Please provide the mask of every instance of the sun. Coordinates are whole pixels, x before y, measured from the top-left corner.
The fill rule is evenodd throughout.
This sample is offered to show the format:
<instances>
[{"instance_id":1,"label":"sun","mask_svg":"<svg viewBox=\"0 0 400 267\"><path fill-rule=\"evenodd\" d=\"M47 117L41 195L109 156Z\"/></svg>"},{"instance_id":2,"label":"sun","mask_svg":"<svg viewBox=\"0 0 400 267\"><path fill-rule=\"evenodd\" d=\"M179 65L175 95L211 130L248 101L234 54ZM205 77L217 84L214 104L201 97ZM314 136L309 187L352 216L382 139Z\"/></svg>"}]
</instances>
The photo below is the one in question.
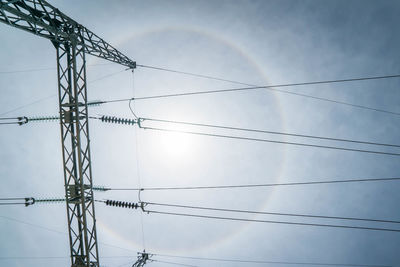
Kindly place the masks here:
<instances>
[{"instance_id":1,"label":"sun","mask_svg":"<svg viewBox=\"0 0 400 267\"><path fill-rule=\"evenodd\" d=\"M189 136L188 134L175 132L167 132L159 135L160 141L160 146L162 150L164 153L163 154L172 158L182 158L186 156L192 149L194 145L193 137Z\"/></svg>"}]
</instances>

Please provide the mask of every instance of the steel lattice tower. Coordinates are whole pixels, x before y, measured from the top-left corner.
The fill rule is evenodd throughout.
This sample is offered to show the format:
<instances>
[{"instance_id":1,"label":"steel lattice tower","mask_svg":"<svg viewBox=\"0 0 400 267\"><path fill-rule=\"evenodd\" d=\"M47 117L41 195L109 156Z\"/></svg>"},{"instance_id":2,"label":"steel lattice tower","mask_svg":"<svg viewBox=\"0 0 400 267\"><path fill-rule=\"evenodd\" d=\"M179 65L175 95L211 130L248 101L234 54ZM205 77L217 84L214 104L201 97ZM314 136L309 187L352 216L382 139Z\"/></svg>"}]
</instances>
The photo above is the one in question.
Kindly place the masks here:
<instances>
[{"instance_id":1,"label":"steel lattice tower","mask_svg":"<svg viewBox=\"0 0 400 267\"><path fill-rule=\"evenodd\" d=\"M7 24L50 40L57 49L57 62L59 105L63 162L70 248L71 262L71 267L99 267L99 260L96 231L96 224L94 203L92 187L92 172L91 167L87 99L86 64L85 55L89 54L132 68L136 68L136 63L127 57L86 28L64 14L44 0L0 0L0 21Z\"/></svg>"}]
</instances>

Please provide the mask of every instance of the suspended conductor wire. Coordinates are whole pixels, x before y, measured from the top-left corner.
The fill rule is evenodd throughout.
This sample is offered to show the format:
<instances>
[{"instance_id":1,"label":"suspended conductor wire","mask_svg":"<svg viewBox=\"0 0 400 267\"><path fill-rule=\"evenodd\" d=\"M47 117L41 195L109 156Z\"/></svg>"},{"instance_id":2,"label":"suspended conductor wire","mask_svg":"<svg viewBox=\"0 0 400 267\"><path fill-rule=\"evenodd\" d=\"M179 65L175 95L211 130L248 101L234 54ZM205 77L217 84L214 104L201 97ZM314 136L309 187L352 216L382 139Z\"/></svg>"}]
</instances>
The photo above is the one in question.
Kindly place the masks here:
<instances>
[{"instance_id":1,"label":"suspended conductor wire","mask_svg":"<svg viewBox=\"0 0 400 267\"><path fill-rule=\"evenodd\" d=\"M221 129L232 130L260 133L264 133L277 135L281 135L306 138L317 139L333 141L346 142L362 144L382 146L395 147L400 147L400 145L394 144L382 143L366 141L355 140L340 138L328 137L291 133L275 131L264 130L244 128L234 127L230 126L216 125L200 123L187 122L183 121L170 120L150 118L139 118L143 121L148 120L146 121L151 121L167 123L187 125Z\"/></svg>"},{"instance_id":2,"label":"suspended conductor wire","mask_svg":"<svg viewBox=\"0 0 400 267\"><path fill-rule=\"evenodd\" d=\"M141 179L139 166L139 159L138 140L138 132L135 127L134 131L135 139L136 164L136 171L137 173L139 189L141 186ZM145 235L143 218L143 214L141 212L140 217L141 226L142 238L143 249L144 251L146 247L145 242ZM135 82L134 69L132 69L132 99L134 98L135 94ZM132 107L131 106L131 101L129 101L129 109L137 121L139 119L138 118L134 112ZM138 198L141 203L140 193L141 195L141 190L139 190L138 193ZM135 105L135 103L132 104Z\"/></svg>"},{"instance_id":3,"label":"suspended conductor wire","mask_svg":"<svg viewBox=\"0 0 400 267\"><path fill-rule=\"evenodd\" d=\"M324 266L337 266L360 267L393 267L389 265L374 265L362 264L340 263L333 263L311 262L301 262L281 261L277 261L255 260L238 259L218 258L202 257L186 256L176 255L162 254L152 253L152 255L160 257L175 258L194 260L208 261L225 262L243 263L264 264L278 264L293 265Z\"/></svg>"},{"instance_id":4,"label":"suspended conductor wire","mask_svg":"<svg viewBox=\"0 0 400 267\"><path fill-rule=\"evenodd\" d=\"M220 78L213 76L206 75L174 70L166 68L152 66L146 65L138 64L135 66L139 67L157 70L175 73L196 77L214 80L244 85L251 86L256 86L256 85L228 79ZM381 79L395 78L399 78L400 74L396 74L394 75L375 76L369 77L364 77L344 79L333 80L321 81L317 81L298 83L294 83L290 85L286 85L286 86L301 85L322 84L331 83L337 83L350 82ZM277 85L281 87L283 86L279 85ZM273 86L276 87L278 86Z\"/></svg>"},{"instance_id":5,"label":"suspended conductor wire","mask_svg":"<svg viewBox=\"0 0 400 267\"><path fill-rule=\"evenodd\" d=\"M248 86L250 87L241 88L227 89L206 91L187 93L176 94L162 95L139 98L135 100L171 97L185 96L203 94L218 93L240 91L248 90L265 89L282 93L294 95L302 97L311 98L316 100L323 101L364 109L396 115L400 115L400 113L364 106L326 98L320 97L299 93L289 91L280 89L275 89L273 88L298 86L313 85L322 84L341 83L383 79L399 78L400 74L379 76L362 77L354 78L331 80L306 82L270 85L262 86L237 81L220 78L212 76L205 75L186 72L169 69L165 68L143 65L136 65L139 67L147 68L157 70L170 72L202 78L226 82Z\"/></svg>"},{"instance_id":6,"label":"suspended conductor wire","mask_svg":"<svg viewBox=\"0 0 400 267\"><path fill-rule=\"evenodd\" d=\"M146 126L142 126L141 122L148 120L148 121L152 121L176 123L208 127L217 128L236 130L251 132L266 133L271 133L281 135L287 135L299 137L318 139L325 140L346 142L364 144L382 146L396 147L400 147L400 145L394 144L383 143L344 139L328 137L305 135L286 133L282 132L258 130L254 129L239 128L223 126L204 124L184 122L146 118L137 117L134 113L130 105L129 106L132 113L136 118L136 122L130 124L138 124L139 128L144 129L160 131L184 133L187 134L207 136L242 140L264 142L311 147L320 148L341 150L348 151L369 153L378 154L390 155L395 156L400 156L399 153L380 151L368 150L333 146L321 145L314 144L283 141L255 138L240 136L225 135L201 132L197 132L153 127ZM118 122L129 121L129 119L117 118L112 118L109 122ZM102 121L107 116L103 116L101 119ZM100 118L90 117L96 119ZM129 104L132 102L130 100Z\"/></svg>"},{"instance_id":7,"label":"suspended conductor wire","mask_svg":"<svg viewBox=\"0 0 400 267\"><path fill-rule=\"evenodd\" d=\"M0 120L16 120L19 118L17 117L3 117L5 118L0 118Z\"/></svg>"},{"instance_id":8,"label":"suspended conductor wire","mask_svg":"<svg viewBox=\"0 0 400 267\"><path fill-rule=\"evenodd\" d=\"M370 227L351 225L325 224L315 223L299 222L287 221L267 220L251 219L234 217L216 216L187 213L181 213L169 211L152 210L147 208L150 205L154 205L170 207L197 209L230 212L257 213L257 212L229 209L222 209L203 207L189 206L172 204L168 204L145 202L136 203L113 200L108 200L99 202L104 202L108 206L133 209L134 210L143 210L141 211L148 214L152 213L157 214L181 216L201 218L235 221L267 223L280 224L304 226L329 227L336 228L341 228L365 230L400 232L400 229L372 227ZM398 223L397 221L393 221L376 219L369 219L349 217L340 217L343 220L353 220L374 222L391 223ZM284 213L288 216L307 217L330 219L339 219L339 217L321 215L312 215L294 214ZM283 213L269 214L270 215L284 215ZM268 214L266 213L258 212L258 214Z\"/></svg>"},{"instance_id":9,"label":"suspended conductor wire","mask_svg":"<svg viewBox=\"0 0 400 267\"><path fill-rule=\"evenodd\" d=\"M192 265L180 263L167 261L157 260L151 259L151 262L157 262L167 264L179 266L197 267L199 266L197 265Z\"/></svg>"},{"instance_id":10,"label":"suspended conductor wire","mask_svg":"<svg viewBox=\"0 0 400 267\"><path fill-rule=\"evenodd\" d=\"M176 97L189 96L207 94L222 93L242 91L265 89L273 91L282 92L289 94L305 97L328 102L339 104L373 111L386 113L394 115L400 115L400 113L381 109L374 108L362 105L360 105L329 99L298 93L287 91L276 89L271 89L284 86L296 86L296 84L288 84L286 85L282 85L260 86L248 87L227 89L213 90L192 92L182 93L169 94L148 96L138 97L133 100L144 100L165 98ZM122 99L118 101L114 101L112 102L126 101L128 99Z\"/></svg>"},{"instance_id":11,"label":"suspended conductor wire","mask_svg":"<svg viewBox=\"0 0 400 267\"><path fill-rule=\"evenodd\" d=\"M244 210L232 209L220 208L208 207L196 206L176 204L164 203L148 202L144 202L145 204L150 205L167 207L171 207L188 209L207 210L214 211L231 212L251 214L268 215L276 215L280 216L299 217L314 218L325 219L342 220L355 221L365 221L370 222L389 223L400 224L400 221L392 220L377 219L369 218L361 218L353 217L335 216L317 215L303 214L292 213L272 212L268 212L258 211Z\"/></svg>"},{"instance_id":12,"label":"suspended conductor wire","mask_svg":"<svg viewBox=\"0 0 400 267\"><path fill-rule=\"evenodd\" d=\"M185 256L179 255L159 254L155 254L151 253L151 255L158 257L174 258L181 259L203 261L230 262L239 263L265 264L279 264L292 265L327 266L337 266L360 267L393 267L390 265L373 265L363 264L329 263L307 262L302 262L280 261L252 260L240 259L218 258L203 257ZM23 260L28 259L60 259L69 258L69 256L21 256L9 257L0 257L0 260L21 259ZM132 256L104 256L101 258L128 258ZM116 266L119 267L132 264L132 261ZM152 261L165 263L164 261L156 260L152 259ZM176 263L172 263L180 265L182 263ZM193 266L192 264L188 266Z\"/></svg>"},{"instance_id":13,"label":"suspended conductor wire","mask_svg":"<svg viewBox=\"0 0 400 267\"><path fill-rule=\"evenodd\" d=\"M396 232L400 232L400 229L384 228L369 227L357 226L342 225L328 224L306 223L300 222L278 221L272 220L263 220L253 219L239 218L231 217L215 216L195 214L184 213L170 212L151 210L146 209L145 212L147 213L151 213L165 215L179 216L188 217L199 218L212 219L230 221L252 222L272 224L296 225L299 226L323 227L350 229L379 231Z\"/></svg>"},{"instance_id":14,"label":"suspended conductor wire","mask_svg":"<svg viewBox=\"0 0 400 267\"><path fill-rule=\"evenodd\" d=\"M62 235L68 235L68 233L63 231L58 230L47 227L22 220L14 218L1 215L0 214L0 218L10 221L25 225L29 225L28 226L37 228L43 230L56 233ZM122 250L133 252L137 252L135 250L122 247L106 243L102 242L98 242L99 244L110 247L116 248ZM104 256L102 257L104 258L108 258L110 257ZM118 258L120 256L115 256L115 258Z\"/></svg>"},{"instance_id":15,"label":"suspended conductor wire","mask_svg":"<svg viewBox=\"0 0 400 267\"><path fill-rule=\"evenodd\" d=\"M8 205L25 205L25 203L13 202L8 202L6 203L0 203L0 205L4 206L3 205L5 206Z\"/></svg>"},{"instance_id":16,"label":"suspended conductor wire","mask_svg":"<svg viewBox=\"0 0 400 267\"><path fill-rule=\"evenodd\" d=\"M25 200L25 198L0 198L0 202L2 200Z\"/></svg>"},{"instance_id":17,"label":"suspended conductor wire","mask_svg":"<svg viewBox=\"0 0 400 267\"><path fill-rule=\"evenodd\" d=\"M11 125L15 124L16 125L20 125L24 124L28 122L28 118L26 117L2 117L4 118L0 118L0 125Z\"/></svg>"},{"instance_id":18,"label":"suspended conductor wire","mask_svg":"<svg viewBox=\"0 0 400 267\"><path fill-rule=\"evenodd\" d=\"M254 129L226 126L198 123L169 120L150 118L137 117L130 105L130 109L136 120L105 116L99 117L88 117L94 119L99 119L103 121L108 122L127 124L133 125L138 124L140 128L146 129L146 127L141 126L141 123L145 121L150 121L166 123L179 124L212 128L230 130L242 131L247 132L262 133L278 135L290 136L297 137L314 139L332 141L371 145L391 147L400 148L400 145L396 144L384 143L358 140L350 139L329 137L310 135L274 131ZM147 127L148 129L151 127Z\"/></svg>"},{"instance_id":19,"label":"suspended conductor wire","mask_svg":"<svg viewBox=\"0 0 400 267\"><path fill-rule=\"evenodd\" d=\"M25 198L17 197L10 197L8 198L0 198L0 204L1 206L14 205L23 205L26 207L35 204L35 199L31 197L23 197Z\"/></svg>"},{"instance_id":20,"label":"suspended conductor wire","mask_svg":"<svg viewBox=\"0 0 400 267\"><path fill-rule=\"evenodd\" d=\"M130 99L128 105L131 112L135 118L136 119L138 119L138 117L133 110L133 108L131 106L132 99Z\"/></svg>"},{"instance_id":21,"label":"suspended conductor wire","mask_svg":"<svg viewBox=\"0 0 400 267\"><path fill-rule=\"evenodd\" d=\"M235 259L217 258L213 258L197 257L189 256L173 255L154 253L150 253L155 256L177 258L188 259L209 261L226 262L248 263L263 264L281 264L308 265L333 266L338 266L361 267L393 267L390 265L372 265L362 264L340 263L332 263L300 262L273 261L257 260ZM45 227L41 225L35 224L21 220L0 215L0 219L1 218L15 222L33 227L39 228L43 230L50 231L59 234L65 235L68 233L61 231ZM100 244L120 249L128 251L133 251L133 250L101 242L99 242Z\"/></svg>"},{"instance_id":22,"label":"suspended conductor wire","mask_svg":"<svg viewBox=\"0 0 400 267\"><path fill-rule=\"evenodd\" d=\"M52 70L56 70L56 68L54 67L44 67L42 68L27 69L21 70L14 70L4 71L0 71L0 74L12 74L17 73L32 72L36 72ZM88 67L95 66L108 65L115 64L113 63L100 63L98 64L87 64Z\"/></svg>"},{"instance_id":23,"label":"suspended conductor wire","mask_svg":"<svg viewBox=\"0 0 400 267\"><path fill-rule=\"evenodd\" d=\"M195 186L173 187L153 187L131 188L120 188L98 187L93 187L93 190L102 191L107 191L111 190L118 191L147 191L170 190L198 190L221 189L231 189L252 188L265 187L288 186L313 185L328 184L348 183L369 182L397 181L399 181L400 177L394 177L390 178L378 178L360 179L338 180L319 181L299 182L278 183L260 184L253 184L231 185L204 186Z\"/></svg>"},{"instance_id":24,"label":"suspended conductor wire","mask_svg":"<svg viewBox=\"0 0 400 267\"><path fill-rule=\"evenodd\" d=\"M43 101L57 96L57 94L53 94L36 100L32 102L22 105L7 111L0 113L0 116L22 109L35 104L39 103ZM125 68L124 70L108 74L95 79L90 81L88 81L88 83L92 83L118 74L122 72L126 71Z\"/></svg>"},{"instance_id":25,"label":"suspended conductor wire","mask_svg":"<svg viewBox=\"0 0 400 267\"><path fill-rule=\"evenodd\" d=\"M186 131L180 130L176 130L161 128L142 126L141 128L145 130L150 130L166 132L172 132L188 134L194 135L214 137L232 139L251 141L281 144L309 147L318 148L347 151L365 153L384 155L396 156L400 156L399 153L390 152L378 151L359 149L347 148L343 147L331 146L311 144L294 142L280 141L266 139L254 138L239 136L225 135L209 133L202 132Z\"/></svg>"},{"instance_id":26,"label":"suspended conductor wire","mask_svg":"<svg viewBox=\"0 0 400 267\"><path fill-rule=\"evenodd\" d=\"M53 95L48 96L38 99L34 101L17 107L10 110L6 111L2 113L0 113L0 117L2 115L8 114L10 113L24 108L41 102L43 101L54 97L58 95L57 94L53 94Z\"/></svg>"}]
</instances>

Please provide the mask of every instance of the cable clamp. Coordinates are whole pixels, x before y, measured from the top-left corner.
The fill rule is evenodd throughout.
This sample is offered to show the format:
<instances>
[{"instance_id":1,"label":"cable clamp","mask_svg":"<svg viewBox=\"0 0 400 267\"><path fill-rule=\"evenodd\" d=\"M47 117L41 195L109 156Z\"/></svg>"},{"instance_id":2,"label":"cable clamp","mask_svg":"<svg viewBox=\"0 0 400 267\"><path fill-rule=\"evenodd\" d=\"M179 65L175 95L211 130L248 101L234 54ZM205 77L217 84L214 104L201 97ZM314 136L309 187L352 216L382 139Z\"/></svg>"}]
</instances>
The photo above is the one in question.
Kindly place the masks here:
<instances>
[{"instance_id":1,"label":"cable clamp","mask_svg":"<svg viewBox=\"0 0 400 267\"><path fill-rule=\"evenodd\" d=\"M28 197L30 198L25 198L25 207L35 204L35 199L32 197Z\"/></svg>"},{"instance_id":2,"label":"cable clamp","mask_svg":"<svg viewBox=\"0 0 400 267\"><path fill-rule=\"evenodd\" d=\"M25 116L21 117L16 118L18 119L18 123L20 126L24 124L28 123L28 118Z\"/></svg>"}]
</instances>

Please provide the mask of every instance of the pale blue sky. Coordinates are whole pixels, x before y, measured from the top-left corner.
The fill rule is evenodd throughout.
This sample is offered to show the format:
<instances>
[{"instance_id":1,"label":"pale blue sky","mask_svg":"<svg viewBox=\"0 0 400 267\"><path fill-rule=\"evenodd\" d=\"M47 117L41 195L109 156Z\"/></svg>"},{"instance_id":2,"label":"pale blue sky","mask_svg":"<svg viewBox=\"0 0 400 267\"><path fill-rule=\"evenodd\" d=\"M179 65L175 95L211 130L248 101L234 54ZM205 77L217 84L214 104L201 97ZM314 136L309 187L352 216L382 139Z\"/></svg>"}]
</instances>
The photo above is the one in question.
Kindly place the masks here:
<instances>
[{"instance_id":1,"label":"pale blue sky","mask_svg":"<svg viewBox=\"0 0 400 267\"><path fill-rule=\"evenodd\" d=\"M399 1L93 1L49 1L62 11L106 40L139 64L151 65L221 77L253 84L274 84L394 74L400 74ZM115 187L138 187L138 174L143 186L215 185L364 178L399 177L399 157L338 151L192 136L176 137L162 133L90 121L93 178L94 184ZM278 261L400 265L400 233L221 221L143 214L145 250L156 253L219 258L231 258ZM217 124L399 144L399 116L365 110L264 90L140 101L135 103L135 111L139 116ZM400 220L398 182L305 186L222 191L182 192L144 192L142 200L266 211L302 213ZM0 196L60 197L64 194L59 125L55 123L33 123L22 127L10 126L0 128L0 175L1 179ZM0 71L21 70L54 67L50 70L9 74L0 74L0 114L20 106L57 93L55 49L49 41L1 24ZM1 215L21 221L17 222L0 216L0 256L66 256L60 259L32 260L0 260L0 266L70 266L67 235L51 232L36 225L67 233L65 204L24 207L1 207ZM107 256L132 255L132 263L143 246L139 212L96 205L101 265L112 267L127 263L130 258L106 258ZM399 79L285 88L292 91L400 113ZM134 75L134 96L241 87L237 85L138 68ZM132 74L127 71L88 84L88 99L99 100L133 97ZM8 114L14 116L57 115L57 98L53 97ZM107 61L87 56L88 82L125 69L117 64L89 66ZM127 103L100 106L90 110L92 115L102 114L131 117ZM118 199L137 202L137 194L130 192L95 193L98 199ZM197 261L162 258L166 260L202 266L250 266L254 265ZM308 141L265 135L250 135L256 137L292 141ZM294 220L289 218L250 216L247 218ZM160 263L149 263L149 267L167 266ZM329 221L307 220L307 222L340 223ZM358 225L396 227L363 223ZM320 144L341 145L336 143L316 143Z\"/></svg>"}]
</instances>

